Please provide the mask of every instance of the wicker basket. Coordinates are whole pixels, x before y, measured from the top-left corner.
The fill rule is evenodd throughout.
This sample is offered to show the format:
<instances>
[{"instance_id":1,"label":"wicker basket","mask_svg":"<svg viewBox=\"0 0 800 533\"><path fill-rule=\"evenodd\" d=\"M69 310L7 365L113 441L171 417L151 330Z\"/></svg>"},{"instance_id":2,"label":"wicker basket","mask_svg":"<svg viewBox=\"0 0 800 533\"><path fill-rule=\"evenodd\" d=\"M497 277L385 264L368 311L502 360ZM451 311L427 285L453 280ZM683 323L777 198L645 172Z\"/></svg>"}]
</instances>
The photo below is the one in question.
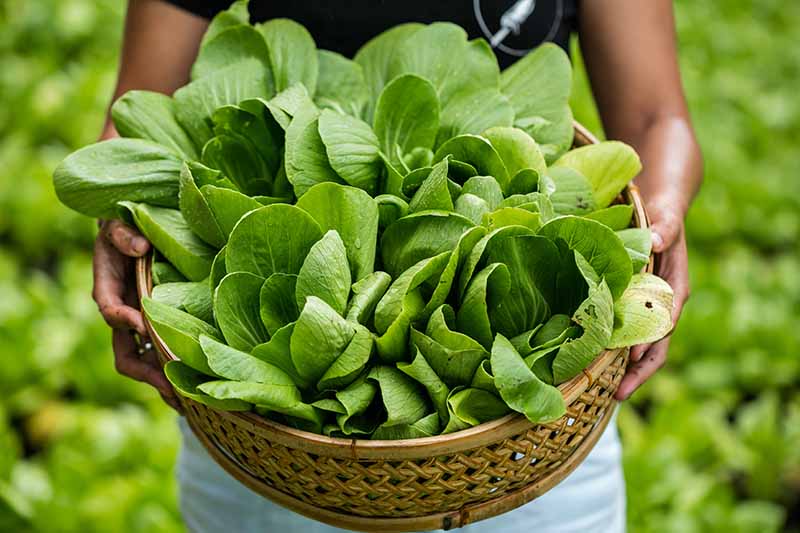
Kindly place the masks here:
<instances>
[{"instance_id":1,"label":"wicker basket","mask_svg":"<svg viewBox=\"0 0 800 533\"><path fill-rule=\"evenodd\" d=\"M306 516L334 526L361 531L418 531L456 528L509 511L536 498L564 479L587 456L608 423L615 405L613 397L626 368L628 349L603 351L580 375L559 386L567 405L567 414L553 423L534 425L517 413L455 433L421 439L388 441L333 438L294 429L250 413L220 411L179 396L188 424L218 464L246 486L270 500ZM647 227L646 215L637 189L631 184L620 199L635 205L634 220L636 227ZM137 262L137 281L140 297L151 294L150 260L143 258ZM146 321L146 325L163 364L176 358ZM598 142L587 130L575 123L575 144L579 146Z\"/></svg>"}]
</instances>

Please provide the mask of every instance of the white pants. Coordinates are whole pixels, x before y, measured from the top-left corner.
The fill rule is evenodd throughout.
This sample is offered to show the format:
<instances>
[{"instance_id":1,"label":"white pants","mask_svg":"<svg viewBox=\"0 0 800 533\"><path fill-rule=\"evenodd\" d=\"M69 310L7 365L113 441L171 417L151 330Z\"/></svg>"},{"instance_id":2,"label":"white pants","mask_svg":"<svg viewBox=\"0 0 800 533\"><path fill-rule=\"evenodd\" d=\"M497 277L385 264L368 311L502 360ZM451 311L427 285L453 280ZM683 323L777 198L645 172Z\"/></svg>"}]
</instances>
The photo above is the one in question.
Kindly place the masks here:
<instances>
[{"instance_id":1,"label":"white pants","mask_svg":"<svg viewBox=\"0 0 800 533\"><path fill-rule=\"evenodd\" d=\"M458 531L468 533L484 532L499 533L590 533L623 533L625 529L625 490L621 464L621 448L617 432L616 414L596 445L581 465L557 486L537 499L519 508L502 515L466 526ZM333 533L346 531L304 517L273 503L250 490L228 474L213 461L191 431L182 417L179 424L184 437L177 468L182 516L190 533L267 533L272 532Z\"/></svg>"}]
</instances>

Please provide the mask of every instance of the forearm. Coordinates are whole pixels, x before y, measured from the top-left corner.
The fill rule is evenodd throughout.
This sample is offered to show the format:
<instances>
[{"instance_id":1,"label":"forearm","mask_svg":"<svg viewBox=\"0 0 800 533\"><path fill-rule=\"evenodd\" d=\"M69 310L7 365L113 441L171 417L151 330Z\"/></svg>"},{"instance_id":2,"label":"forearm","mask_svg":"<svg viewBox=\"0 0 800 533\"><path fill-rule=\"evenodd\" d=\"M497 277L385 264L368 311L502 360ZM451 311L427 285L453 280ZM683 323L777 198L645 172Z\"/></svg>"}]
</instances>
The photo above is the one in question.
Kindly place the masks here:
<instances>
[{"instance_id":1,"label":"forearm","mask_svg":"<svg viewBox=\"0 0 800 533\"><path fill-rule=\"evenodd\" d=\"M636 180L648 205L682 220L701 183L702 175L702 158L692 127L682 87L677 58L677 46L671 0L607 0L603 2L582 2L580 14L581 45L592 86L607 136L632 144L643 161L643 172Z\"/></svg>"},{"instance_id":2,"label":"forearm","mask_svg":"<svg viewBox=\"0 0 800 533\"><path fill-rule=\"evenodd\" d=\"M691 125L687 116L680 114L675 115L665 114L654 118L638 131L613 133L609 134L633 146L642 159L643 171L635 180L648 204L657 205L674 213L683 219L702 182L703 168L701 153Z\"/></svg>"},{"instance_id":3,"label":"forearm","mask_svg":"<svg viewBox=\"0 0 800 533\"><path fill-rule=\"evenodd\" d=\"M117 83L111 103L127 91L134 89L148 90L170 94L188 82L191 66L196 56L199 43L208 25L208 21L159 0L130 0L126 17ZM108 115L100 139L115 137L116 132Z\"/></svg>"}]
</instances>

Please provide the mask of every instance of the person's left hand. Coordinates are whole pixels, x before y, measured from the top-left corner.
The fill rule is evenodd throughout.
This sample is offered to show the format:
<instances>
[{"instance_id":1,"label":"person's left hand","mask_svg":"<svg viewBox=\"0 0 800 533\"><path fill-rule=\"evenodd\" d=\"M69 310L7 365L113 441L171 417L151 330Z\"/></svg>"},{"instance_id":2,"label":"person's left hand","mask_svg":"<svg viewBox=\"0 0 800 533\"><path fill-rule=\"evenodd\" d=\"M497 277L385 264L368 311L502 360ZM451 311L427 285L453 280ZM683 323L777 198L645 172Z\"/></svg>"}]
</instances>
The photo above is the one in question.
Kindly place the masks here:
<instances>
[{"instance_id":1,"label":"person's left hand","mask_svg":"<svg viewBox=\"0 0 800 533\"><path fill-rule=\"evenodd\" d=\"M689 296L688 260L683 217L682 213L665 203L652 203L647 206L651 222L651 229L653 237L653 250L656 254L655 273L670 284L674 292L672 319L674 328L680 316L683 307ZM670 335L654 343L636 346L631 349L630 362L625 375L615 395L617 400L626 400L642 384L665 364L670 340Z\"/></svg>"}]
</instances>

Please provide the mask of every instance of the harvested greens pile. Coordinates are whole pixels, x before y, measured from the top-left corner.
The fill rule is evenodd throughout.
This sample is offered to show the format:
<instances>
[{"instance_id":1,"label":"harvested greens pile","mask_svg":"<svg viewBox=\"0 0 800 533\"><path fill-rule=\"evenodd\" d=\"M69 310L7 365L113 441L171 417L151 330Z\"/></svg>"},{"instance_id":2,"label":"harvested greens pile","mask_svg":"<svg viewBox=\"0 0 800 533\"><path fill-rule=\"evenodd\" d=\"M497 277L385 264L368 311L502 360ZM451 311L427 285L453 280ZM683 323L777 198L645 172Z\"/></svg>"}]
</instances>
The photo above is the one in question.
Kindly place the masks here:
<instances>
[{"instance_id":1,"label":"harvested greens pile","mask_svg":"<svg viewBox=\"0 0 800 533\"><path fill-rule=\"evenodd\" d=\"M482 40L467 41L465 32L454 24L407 24L390 29L365 45L352 60L317 47L303 26L282 18L251 27L244 1L213 19L192 70L192 81L172 96L133 90L116 101L111 112L121 138L97 143L70 154L53 176L58 197L69 207L92 217L123 217L147 236L158 252L152 266L155 288L141 305L152 326L180 361L168 362L165 373L180 394L221 410L251 410L295 427L331 435L381 439L414 438L458 431L518 410L534 422L553 420L566 413L557 385L580 373L602 350L656 340L669 331L672 293L665 281L641 272L651 254L648 230L631 228L632 206L612 203L641 167L635 152L623 143L607 142L571 150L574 128L568 102L571 73L568 57L557 47L546 44L501 73L489 45Z\"/></svg>"}]
</instances>

